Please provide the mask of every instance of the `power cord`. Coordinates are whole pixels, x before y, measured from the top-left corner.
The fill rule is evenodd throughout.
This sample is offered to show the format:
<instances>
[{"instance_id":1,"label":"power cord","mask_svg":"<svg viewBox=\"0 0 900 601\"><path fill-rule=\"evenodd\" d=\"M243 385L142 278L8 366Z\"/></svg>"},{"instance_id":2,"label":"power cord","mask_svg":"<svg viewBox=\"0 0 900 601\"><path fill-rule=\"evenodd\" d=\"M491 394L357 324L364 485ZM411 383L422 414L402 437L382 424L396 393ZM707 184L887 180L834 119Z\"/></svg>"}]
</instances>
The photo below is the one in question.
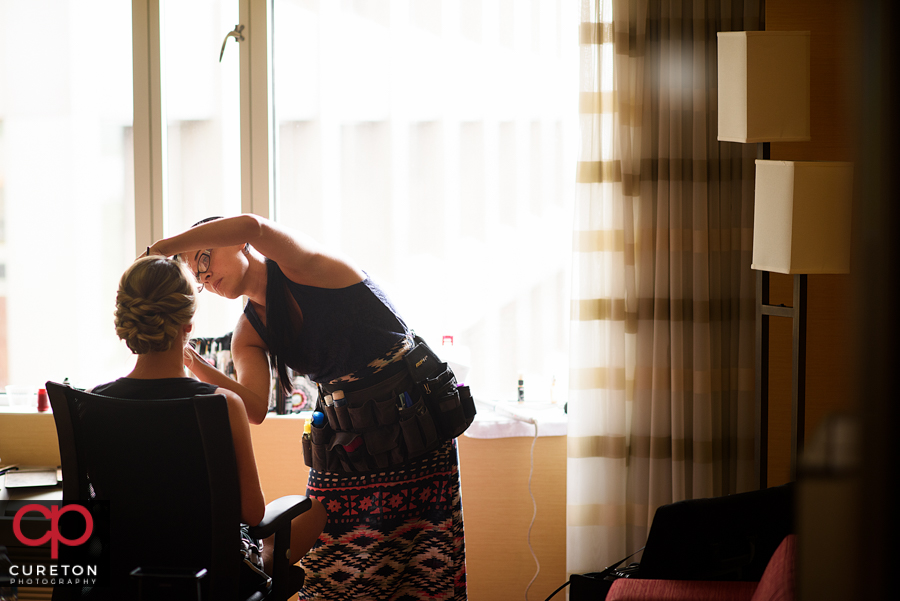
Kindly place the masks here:
<instances>
[{"instance_id":1,"label":"power cord","mask_svg":"<svg viewBox=\"0 0 900 601\"><path fill-rule=\"evenodd\" d=\"M528 592L540 573L540 563L531 543L531 532L536 519L537 511L537 506L535 497L532 490L532 481L534 470L534 451L536 443L538 439L538 420L532 420L535 430L535 432L531 447L531 462L528 483L528 488L533 504L533 516L528 530L527 539L529 549L534 559L536 566L536 571L533 577L526 587L525 594L525 600L528 601Z\"/></svg>"},{"instance_id":2,"label":"power cord","mask_svg":"<svg viewBox=\"0 0 900 601\"><path fill-rule=\"evenodd\" d=\"M641 548L615 563L609 566L599 573L593 573L589 575L592 576L609 580L611 575L613 579L631 577L637 570L638 564L632 564L620 570L617 568L624 562L645 549L645 546ZM570 579L553 591L544 601L550 601L554 596L571 583Z\"/></svg>"},{"instance_id":3,"label":"power cord","mask_svg":"<svg viewBox=\"0 0 900 601\"><path fill-rule=\"evenodd\" d=\"M528 483L528 488L531 498L533 506L533 516L527 532L527 540L528 546L536 565L536 572L527 586L525 590L525 601L528 601L528 592L540 573L540 563L531 543L531 534L537 515L537 503L532 488L532 483L534 471L534 451L539 432L538 420L531 416L517 413L500 402L480 401L492 408L496 412L516 420L534 425L535 432L531 447L530 468Z\"/></svg>"},{"instance_id":4,"label":"power cord","mask_svg":"<svg viewBox=\"0 0 900 601\"><path fill-rule=\"evenodd\" d=\"M567 581L562 585L560 586L549 595L545 600L545 601L549 601L558 593L563 589L570 584L571 581Z\"/></svg>"}]
</instances>

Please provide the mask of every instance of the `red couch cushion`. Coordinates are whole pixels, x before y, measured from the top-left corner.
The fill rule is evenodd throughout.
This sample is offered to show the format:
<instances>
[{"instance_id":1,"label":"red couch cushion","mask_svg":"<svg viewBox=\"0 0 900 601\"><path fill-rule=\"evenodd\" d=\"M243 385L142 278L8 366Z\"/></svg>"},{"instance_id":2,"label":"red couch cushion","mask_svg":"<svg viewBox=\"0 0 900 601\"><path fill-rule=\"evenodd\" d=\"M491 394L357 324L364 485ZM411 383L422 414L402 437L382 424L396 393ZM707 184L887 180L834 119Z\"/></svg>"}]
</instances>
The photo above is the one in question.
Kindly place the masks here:
<instances>
[{"instance_id":1,"label":"red couch cushion","mask_svg":"<svg viewBox=\"0 0 900 601\"><path fill-rule=\"evenodd\" d=\"M666 580L656 579L620 579L615 581L606 597L607 601L750 601L759 584L755 582L715 581Z\"/></svg>"},{"instance_id":2,"label":"red couch cushion","mask_svg":"<svg viewBox=\"0 0 900 601\"><path fill-rule=\"evenodd\" d=\"M795 601L795 568L796 546L796 535L791 534L785 537L769 561L761 579L758 587L752 598L752 601Z\"/></svg>"},{"instance_id":3,"label":"red couch cushion","mask_svg":"<svg viewBox=\"0 0 900 601\"><path fill-rule=\"evenodd\" d=\"M615 581L606 597L607 601L795 601L795 569L796 535L788 535L780 544L771 558L759 582L675 580L653 579L620 579Z\"/></svg>"}]
</instances>

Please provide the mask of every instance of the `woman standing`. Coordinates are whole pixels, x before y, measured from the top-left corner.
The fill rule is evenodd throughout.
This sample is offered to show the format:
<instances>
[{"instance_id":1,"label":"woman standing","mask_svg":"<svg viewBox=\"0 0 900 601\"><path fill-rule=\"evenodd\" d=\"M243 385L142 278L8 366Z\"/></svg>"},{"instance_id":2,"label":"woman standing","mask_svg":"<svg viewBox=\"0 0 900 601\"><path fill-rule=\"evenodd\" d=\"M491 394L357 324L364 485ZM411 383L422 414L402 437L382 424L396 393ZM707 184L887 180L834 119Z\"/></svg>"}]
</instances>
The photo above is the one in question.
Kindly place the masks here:
<instances>
[{"instance_id":1,"label":"woman standing","mask_svg":"<svg viewBox=\"0 0 900 601\"><path fill-rule=\"evenodd\" d=\"M315 547L302 560L307 580L300 599L466 599L464 539L456 443L450 436L444 442L417 431L419 445L401 440L400 420L422 404L405 394L410 381L404 356L417 346L409 329L378 285L353 263L326 251L310 238L255 215L247 214L229 218L211 218L180 234L157 242L149 250L149 254L178 255L186 261L203 287L225 298L248 297L247 305L233 332L232 347L236 381L221 373L193 353L186 365L200 379L238 394L245 403L250 421L259 424L266 418L270 387L269 356L285 383L287 366L320 384L320 405L334 429L313 430L313 445L305 439L305 459L310 466L307 495L324 503L329 520ZM416 420L404 420L404 428Z\"/></svg>"}]
</instances>

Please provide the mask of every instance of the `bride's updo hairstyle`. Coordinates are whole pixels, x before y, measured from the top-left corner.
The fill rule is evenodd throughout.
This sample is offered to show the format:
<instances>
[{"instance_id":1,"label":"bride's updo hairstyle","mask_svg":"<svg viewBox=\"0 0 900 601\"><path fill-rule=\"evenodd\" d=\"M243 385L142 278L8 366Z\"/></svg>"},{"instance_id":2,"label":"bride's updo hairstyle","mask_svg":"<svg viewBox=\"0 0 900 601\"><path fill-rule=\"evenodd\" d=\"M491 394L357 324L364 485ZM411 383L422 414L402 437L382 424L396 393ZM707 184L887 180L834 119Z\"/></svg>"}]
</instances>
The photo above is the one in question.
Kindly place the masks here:
<instances>
[{"instance_id":1,"label":"bride's updo hairstyle","mask_svg":"<svg viewBox=\"0 0 900 601\"><path fill-rule=\"evenodd\" d=\"M139 258L124 273L119 284L116 300L115 323L117 336L126 342L129 349L136 354L168 351L179 334L179 327L191 322L196 308L196 282L193 276L181 262L156 255Z\"/></svg>"}]
</instances>

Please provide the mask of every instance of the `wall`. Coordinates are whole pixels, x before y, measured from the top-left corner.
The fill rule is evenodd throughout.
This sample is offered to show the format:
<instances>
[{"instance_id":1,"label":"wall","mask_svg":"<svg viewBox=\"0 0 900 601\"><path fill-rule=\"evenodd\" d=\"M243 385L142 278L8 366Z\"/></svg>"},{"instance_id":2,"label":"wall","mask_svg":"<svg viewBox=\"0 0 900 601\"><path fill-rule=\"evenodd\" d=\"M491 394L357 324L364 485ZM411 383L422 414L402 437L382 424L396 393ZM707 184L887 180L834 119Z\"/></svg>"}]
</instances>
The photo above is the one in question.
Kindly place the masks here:
<instances>
[{"instance_id":1,"label":"wall","mask_svg":"<svg viewBox=\"0 0 900 601\"><path fill-rule=\"evenodd\" d=\"M856 47L854 37L857 8L856 0L766 0L766 30L811 31L811 142L772 143L771 158L777 160L855 161L855 103L853 79L856 62ZM806 421L805 434L807 443L826 414L835 411L851 410L855 404L853 390L854 339L852 305L852 275L809 275L808 280L807 325ZM769 452L768 485L778 485L789 481L791 416L791 320L772 317L770 321ZM792 276L771 274L770 303L792 306Z\"/></svg>"}]
</instances>

